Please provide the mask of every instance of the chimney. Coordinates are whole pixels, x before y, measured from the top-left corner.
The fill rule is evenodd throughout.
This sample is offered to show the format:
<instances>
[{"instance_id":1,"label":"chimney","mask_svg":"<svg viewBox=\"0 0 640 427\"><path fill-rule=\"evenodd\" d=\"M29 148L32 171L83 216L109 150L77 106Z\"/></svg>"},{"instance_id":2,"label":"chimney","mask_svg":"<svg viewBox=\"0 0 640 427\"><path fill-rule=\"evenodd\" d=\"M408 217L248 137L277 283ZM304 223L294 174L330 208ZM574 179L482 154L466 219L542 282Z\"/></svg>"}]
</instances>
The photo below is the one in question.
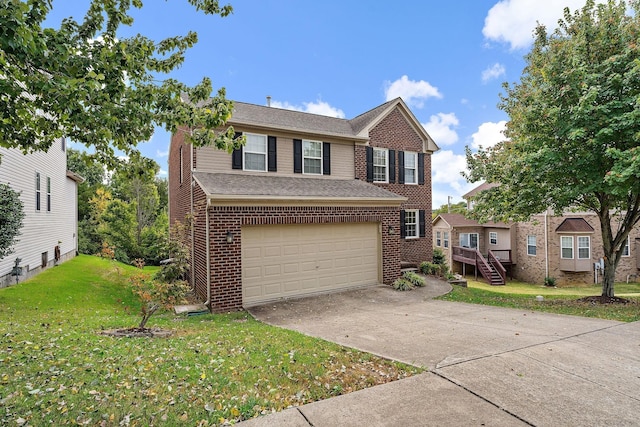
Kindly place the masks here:
<instances>
[{"instance_id":1,"label":"chimney","mask_svg":"<svg viewBox=\"0 0 640 427\"><path fill-rule=\"evenodd\" d=\"M266 96L267 106L267 107L271 107L271 96Z\"/></svg>"}]
</instances>

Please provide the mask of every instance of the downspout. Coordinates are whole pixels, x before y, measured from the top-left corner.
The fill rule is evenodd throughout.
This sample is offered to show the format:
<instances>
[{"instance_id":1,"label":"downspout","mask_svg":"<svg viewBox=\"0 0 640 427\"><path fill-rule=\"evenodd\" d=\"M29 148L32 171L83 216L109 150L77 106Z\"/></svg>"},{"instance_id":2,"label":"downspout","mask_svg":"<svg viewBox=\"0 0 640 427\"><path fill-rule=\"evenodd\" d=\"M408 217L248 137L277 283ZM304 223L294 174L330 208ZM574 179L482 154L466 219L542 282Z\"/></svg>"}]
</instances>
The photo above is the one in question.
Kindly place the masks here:
<instances>
[{"instance_id":1,"label":"downspout","mask_svg":"<svg viewBox=\"0 0 640 427\"><path fill-rule=\"evenodd\" d=\"M195 183L193 175L194 164L193 159L193 147L189 144L190 150L190 192L190 216L191 252L191 273L190 275L191 287L195 292L195 271L194 267L195 249L194 212L194 199L193 190Z\"/></svg>"},{"instance_id":2,"label":"downspout","mask_svg":"<svg viewBox=\"0 0 640 427\"><path fill-rule=\"evenodd\" d=\"M207 278L206 282L207 292L207 301L203 304L209 307L211 300L211 273L210 250L210 231L209 233L210 225L209 209L210 207L211 199L207 199L205 214L206 222L205 228L206 242L206 264Z\"/></svg>"},{"instance_id":3,"label":"downspout","mask_svg":"<svg viewBox=\"0 0 640 427\"><path fill-rule=\"evenodd\" d=\"M544 226L545 248L545 278L550 276L549 275L549 269L548 248L548 219L547 221L548 215L548 207L545 211L544 216Z\"/></svg>"}]
</instances>

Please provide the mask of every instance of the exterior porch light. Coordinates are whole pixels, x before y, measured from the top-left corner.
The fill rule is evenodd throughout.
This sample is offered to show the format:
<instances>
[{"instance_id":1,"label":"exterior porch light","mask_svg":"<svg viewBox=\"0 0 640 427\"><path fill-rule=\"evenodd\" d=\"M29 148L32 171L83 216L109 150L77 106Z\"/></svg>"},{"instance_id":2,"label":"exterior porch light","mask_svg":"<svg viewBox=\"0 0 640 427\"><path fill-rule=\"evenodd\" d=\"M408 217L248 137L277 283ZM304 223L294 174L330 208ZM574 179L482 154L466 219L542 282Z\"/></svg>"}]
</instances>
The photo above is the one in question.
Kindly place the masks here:
<instances>
[{"instance_id":1,"label":"exterior porch light","mask_svg":"<svg viewBox=\"0 0 640 427\"><path fill-rule=\"evenodd\" d=\"M231 242L232 244L234 240L234 236L232 232L230 231L229 230L226 234L226 242L230 244Z\"/></svg>"},{"instance_id":2,"label":"exterior porch light","mask_svg":"<svg viewBox=\"0 0 640 427\"><path fill-rule=\"evenodd\" d=\"M395 229L391 224L388 228L388 234L390 235L394 235L395 233Z\"/></svg>"}]
</instances>

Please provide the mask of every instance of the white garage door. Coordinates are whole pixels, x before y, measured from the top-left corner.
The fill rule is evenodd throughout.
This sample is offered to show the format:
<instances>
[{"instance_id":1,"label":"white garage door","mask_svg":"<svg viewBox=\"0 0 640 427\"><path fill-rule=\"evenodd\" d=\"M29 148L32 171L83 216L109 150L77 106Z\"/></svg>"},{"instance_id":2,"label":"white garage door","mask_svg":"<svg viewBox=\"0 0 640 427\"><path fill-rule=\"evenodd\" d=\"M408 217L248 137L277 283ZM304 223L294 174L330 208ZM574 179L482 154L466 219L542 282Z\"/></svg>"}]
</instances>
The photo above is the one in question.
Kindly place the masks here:
<instances>
[{"instance_id":1,"label":"white garage door","mask_svg":"<svg viewBox=\"0 0 640 427\"><path fill-rule=\"evenodd\" d=\"M242 268L243 304L248 305L283 298L379 283L380 257L380 248L379 227L377 223L349 223L343 224L282 225L268 226L246 226L242 228Z\"/></svg>"}]
</instances>

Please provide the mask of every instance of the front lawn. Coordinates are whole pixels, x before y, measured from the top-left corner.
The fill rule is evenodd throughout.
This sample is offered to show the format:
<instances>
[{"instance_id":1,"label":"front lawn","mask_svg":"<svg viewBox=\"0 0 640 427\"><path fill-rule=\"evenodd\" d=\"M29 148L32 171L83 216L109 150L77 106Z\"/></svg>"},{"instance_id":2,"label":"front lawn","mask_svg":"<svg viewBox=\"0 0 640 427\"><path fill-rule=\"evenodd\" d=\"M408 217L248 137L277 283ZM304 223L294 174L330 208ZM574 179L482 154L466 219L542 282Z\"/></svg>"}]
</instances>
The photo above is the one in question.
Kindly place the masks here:
<instances>
[{"instance_id":1,"label":"front lawn","mask_svg":"<svg viewBox=\"0 0 640 427\"><path fill-rule=\"evenodd\" d=\"M139 303L127 285L127 277L140 270L95 257L79 256L28 281L0 291L0 425L177 425L217 425L249 418L410 376L421 370L294 332L262 324L243 312L220 315L206 315L183 318L167 313L151 318L150 325L174 330L175 336L164 339L134 338L113 338L97 333L103 329L137 326Z\"/></svg>"},{"instance_id":2,"label":"front lawn","mask_svg":"<svg viewBox=\"0 0 640 427\"><path fill-rule=\"evenodd\" d=\"M505 286L492 286L484 282L468 279L468 288L454 286L452 292L437 299L445 300L506 307L598 318L628 322L640 320L640 283L620 283L615 285L616 296L622 297L630 300L630 304L596 304L576 301L585 296L601 295L601 286L579 287L547 287L509 280ZM543 296L544 301L537 301L536 296Z\"/></svg>"}]
</instances>

